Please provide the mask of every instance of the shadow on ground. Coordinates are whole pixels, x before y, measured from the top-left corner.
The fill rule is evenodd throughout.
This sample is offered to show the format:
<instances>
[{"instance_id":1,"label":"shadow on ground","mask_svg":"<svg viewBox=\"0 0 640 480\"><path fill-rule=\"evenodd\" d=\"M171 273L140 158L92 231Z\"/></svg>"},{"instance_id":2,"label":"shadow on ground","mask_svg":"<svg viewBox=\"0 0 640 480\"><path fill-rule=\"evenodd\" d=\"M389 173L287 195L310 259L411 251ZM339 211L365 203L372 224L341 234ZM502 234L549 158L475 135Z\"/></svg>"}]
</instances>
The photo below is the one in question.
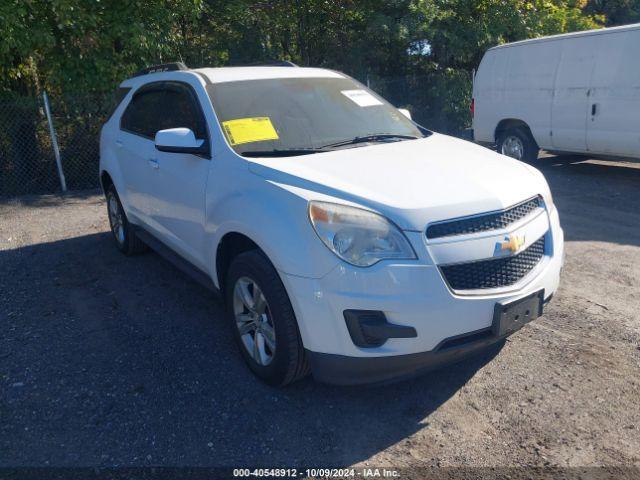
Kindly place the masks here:
<instances>
[{"instance_id":1,"label":"shadow on ground","mask_svg":"<svg viewBox=\"0 0 640 480\"><path fill-rule=\"evenodd\" d=\"M640 162L628 161L596 161L576 155L541 157L534 165L542 171L548 181L560 214L561 223L565 233L565 239L571 241L598 241L637 246L640 244L640 197L637 193L640 186Z\"/></svg>"},{"instance_id":2,"label":"shadow on ground","mask_svg":"<svg viewBox=\"0 0 640 480\"><path fill-rule=\"evenodd\" d=\"M0 197L0 206L13 204L17 203L29 207L58 207L66 203L78 201L81 202L94 201L101 192L99 189L88 189L90 190L72 191L62 194L26 195L18 197Z\"/></svg>"},{"instance_id":3,"label":"shadow on ground","mask_svg":"<svg viewBox=\"0 0 640 480\"><path fill-rule=\"evenodd\" d=\"M497 351L447 369L396 385L372 388L339 388L322 385L308 379L285 389L273 389L258 382L244 366L223 317L221 306L213 296L154 253L128 258L117 252L108 233L103 233L0 252L1 315L5 332L0 342L2 393L0 400L0 466L39 465L69 466L88 465L251 465L342 465L362 461L429 425L429 415L464 385Z\"/></svg>"}]
</instances>

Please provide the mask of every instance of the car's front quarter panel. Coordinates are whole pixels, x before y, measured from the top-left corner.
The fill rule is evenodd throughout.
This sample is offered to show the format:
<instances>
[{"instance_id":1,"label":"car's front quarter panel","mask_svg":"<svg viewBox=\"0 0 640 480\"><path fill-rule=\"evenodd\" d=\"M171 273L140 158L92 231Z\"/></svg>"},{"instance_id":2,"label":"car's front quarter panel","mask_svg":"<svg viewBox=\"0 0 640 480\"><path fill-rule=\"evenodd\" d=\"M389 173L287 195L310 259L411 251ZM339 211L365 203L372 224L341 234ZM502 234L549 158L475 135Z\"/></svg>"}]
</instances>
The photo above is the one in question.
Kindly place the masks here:
<instances>
[{"instance_id":1,"label":"car's front quarter panel","mask_svg":"<svg viewBox=\"0 0 640 480\"><path fill-rule=\"evenodd\" d=\"M259 246L281 274L312 278L322 277L337 265L339 259L326 248L312 228L308 214L308 198L283 186L268 181L252 173L239 160L225 177L216 176L215 169L210 176L207 199L207 229L212 239L209 243L211 248L207 255L212 266L212 277L217 283L218 273L215 269L216 263L217 247L227 233L238 233L246 236Z\"/></svg>"}]
</instances>

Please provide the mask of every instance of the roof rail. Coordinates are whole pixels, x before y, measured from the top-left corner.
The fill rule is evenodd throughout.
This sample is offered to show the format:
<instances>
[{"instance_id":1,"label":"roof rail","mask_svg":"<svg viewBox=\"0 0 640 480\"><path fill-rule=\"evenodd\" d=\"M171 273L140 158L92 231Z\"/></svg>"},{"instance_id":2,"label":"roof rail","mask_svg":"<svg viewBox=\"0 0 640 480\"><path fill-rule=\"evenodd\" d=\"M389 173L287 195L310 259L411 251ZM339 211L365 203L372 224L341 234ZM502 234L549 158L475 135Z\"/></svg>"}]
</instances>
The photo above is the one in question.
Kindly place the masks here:
<instances>
[{"instance_id":1,"label":"roof rail","mask_svg":"<svg viewBox=\"0 0 640 480\"><path fill-rule=\"evenodd\" d=\"M282 60L272 60L274 61L257 62L244 65L245 66L251 66L262 67L260 66L269 67L298 67L298 65L290 61Z\"/></svg>"},{"instance_id":2,"label":"roof rail","mask_svg":"<svg viewBox=\"0 0 640 480\"><path fill-rule=\"evenodd\" d=\"M275 66L292 67L298 67L298 65L290 61L280 60L282 61L275 61L267 65L271 66Z\"/></svg>"},{"instance_id":3,"label":"roof rail","mask_svg":"<svg viewBox=\"0 0 640 480\"><path fill-rule=\"evenodd\" d=\"M190 69L182 62L171 62L173 63L168 63L150 66L139 71L133 76L135 77L140 76L152 73L165 72L171 71L186 70Z\"/></svg>"}]
</instances>

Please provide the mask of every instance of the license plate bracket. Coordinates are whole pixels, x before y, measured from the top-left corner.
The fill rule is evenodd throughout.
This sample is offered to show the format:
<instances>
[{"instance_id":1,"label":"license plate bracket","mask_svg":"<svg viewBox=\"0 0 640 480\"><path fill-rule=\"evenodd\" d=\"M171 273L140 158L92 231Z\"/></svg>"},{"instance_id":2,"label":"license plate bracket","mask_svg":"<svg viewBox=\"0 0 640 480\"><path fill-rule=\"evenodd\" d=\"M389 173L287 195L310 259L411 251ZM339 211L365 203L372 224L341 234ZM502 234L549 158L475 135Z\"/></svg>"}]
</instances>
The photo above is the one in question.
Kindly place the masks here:
<instances>
[{"instance_id":1,"label":"license plate bracket","mask_svg":"<svg viewBox=\"0 0 640 480\"><path fill-rule=\"evenodd\" d=\"M527 323L541 316L543 311L544 297L544 289L527 296L511 302L503 303L496 303L494 310L492 329L495 336L505 336L515 332Z\"/></svg>"}]
</instances>

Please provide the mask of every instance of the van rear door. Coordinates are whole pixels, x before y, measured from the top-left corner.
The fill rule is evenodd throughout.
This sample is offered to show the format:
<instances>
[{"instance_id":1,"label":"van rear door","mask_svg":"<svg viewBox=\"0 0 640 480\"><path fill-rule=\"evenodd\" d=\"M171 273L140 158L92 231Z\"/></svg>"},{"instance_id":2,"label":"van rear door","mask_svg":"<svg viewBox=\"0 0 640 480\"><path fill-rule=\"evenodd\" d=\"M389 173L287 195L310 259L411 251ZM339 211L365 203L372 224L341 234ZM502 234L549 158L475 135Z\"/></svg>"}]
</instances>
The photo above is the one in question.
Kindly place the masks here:
<instances>
[{"instance_id":1,"label":"van rear door","mask_svg":"<svg viewBox=\"0 0 640 480\"><path fill-rule=\"evenodd\" d=\"M588 95L592 71L594 67L595 57L594 53L596 36L584 36L586 37L568 38L557 41L557 46L562 51L556 75L552 107L552 144L554 149L573 152L583 152L587 150L586 139L586 128L589 105Z\"/></svg>"},{"instance_id":2,"label":"van rear door","mask_svg":"<svg viewBox=\"0 0 640 480\"><path fill-rule=\"evenodd\" d=\"M640 63L637 56L640 43L640 30L612 33L598 36L598 44L596 54L596 62L591 83L587 127L587 146L589 151L594 153L636 157L640 159Z\"/></svg>"}]
</instances>

